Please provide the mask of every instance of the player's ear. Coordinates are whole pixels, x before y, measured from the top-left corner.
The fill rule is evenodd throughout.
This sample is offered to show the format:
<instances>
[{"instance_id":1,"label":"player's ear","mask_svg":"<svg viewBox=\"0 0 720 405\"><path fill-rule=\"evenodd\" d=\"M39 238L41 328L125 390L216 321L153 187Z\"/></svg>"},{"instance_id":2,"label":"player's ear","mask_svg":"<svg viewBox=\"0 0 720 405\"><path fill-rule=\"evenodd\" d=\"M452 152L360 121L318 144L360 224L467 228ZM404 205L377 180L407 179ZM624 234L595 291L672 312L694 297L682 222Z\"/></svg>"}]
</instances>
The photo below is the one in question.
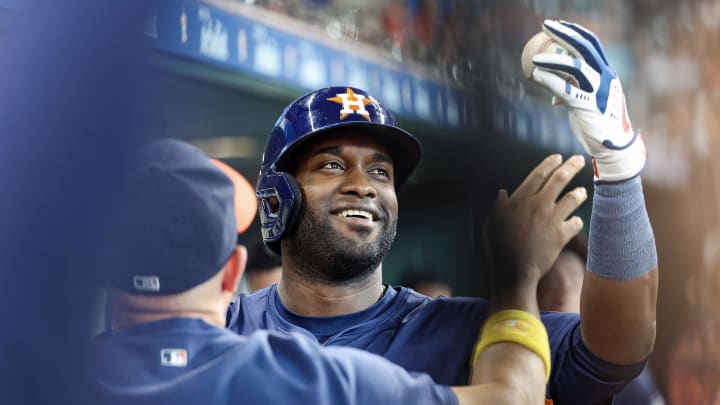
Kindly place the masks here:
<instances>
[{"instance_id":1,"label":"player's ear","mask_svg":"<svg viewBox=\"0 0 720 405\"><path fill-rule=\"evenodd\" d=\"M247 250L245 246L238 244L225 266L222 285L223 291L234 293L238 288L241 276L244 272L247 260Z\"/></svg>"}]
</instances>

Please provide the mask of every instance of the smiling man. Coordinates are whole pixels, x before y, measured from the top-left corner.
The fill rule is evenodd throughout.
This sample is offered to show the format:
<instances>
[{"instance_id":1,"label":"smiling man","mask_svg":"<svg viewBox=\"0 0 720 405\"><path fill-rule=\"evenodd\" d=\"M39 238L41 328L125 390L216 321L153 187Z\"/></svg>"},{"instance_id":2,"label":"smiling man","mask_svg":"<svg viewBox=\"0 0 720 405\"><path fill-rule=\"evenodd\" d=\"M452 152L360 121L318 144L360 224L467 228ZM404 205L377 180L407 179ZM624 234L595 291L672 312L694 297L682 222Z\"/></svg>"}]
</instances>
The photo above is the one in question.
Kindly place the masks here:
<instances>
[{"instance_id":1,"label":"smiling man","mask_svg":"<svg viewBox=\"0 0 720 405\"><path fill-rule=\"evenodd\" d=\"M420 160L421 148L415 137L399 127L387 109L363 89L335 87L316 90L294 101L284 110L268 138L257 188L263 239L267 246L282 255L283 273L280 284L248 295L240 295L229 308L228 328L244 335L258 329L301 333L327 346L350 346L379 354L411 371L428 372L438 384L467 384L472 371L471 356L491 306L482 298L441 298L432 300L409 289L382 283L382 262L392 245L398 218L397 190L405 183ZM605 212L605 229L593 235L600 252L612 260L599 260L586 278L582 328L577 314L542 314L549 333L554 366L547 393L556 403L595 403L610 397L641 371L653 344L656 284L655 248L636 172L618 184L605 185L605 189L625 197L606 198L597 212ZM588 197L583 187L561 195L563 189L585 163L581 155L564 160L553 154L537 166L511 195L502 190L487 229L496 270L496 286L518 288L528 300L536 300L536 289L520 287L525 281L511 276L519 272L500 270L521 269L544 274L564 246L582 227L582 221L571 213ZM619 248L606 239L620 240L617 233L628 232L635 243ZM634 209L631 222L617 206L629 203ZM632 228L624 228L617 223L633 223Z\"/></svg>"},{"instance_id":2,"label":"smiling man","mask_svg":"<svg viewBox=\"0 0 720 405\"><path fill-rule=\"evenodd\" d=\"M388 252L394 239L397 220L398 206L393 180L393 166L389 150L377 140L367 139L358 131L338 129L328 136L312 140L299 151L297 167L292 171L302 188L307 209L300 211L297 224L283 245L284 256L283 265L288 274L278 288L283 300L290 310L300 313L313 313L323 316L330 314L338 315L363 309L367 300L379 300L384 290L381 272L376 270ZM284 288L289 283L294 286L304 285L307 290L329 297L335 295L338 286L347 286L346 291L360 299L333 302L329 306L325 303L296 294L297 288Z\"/></svg>"}]
</instances>

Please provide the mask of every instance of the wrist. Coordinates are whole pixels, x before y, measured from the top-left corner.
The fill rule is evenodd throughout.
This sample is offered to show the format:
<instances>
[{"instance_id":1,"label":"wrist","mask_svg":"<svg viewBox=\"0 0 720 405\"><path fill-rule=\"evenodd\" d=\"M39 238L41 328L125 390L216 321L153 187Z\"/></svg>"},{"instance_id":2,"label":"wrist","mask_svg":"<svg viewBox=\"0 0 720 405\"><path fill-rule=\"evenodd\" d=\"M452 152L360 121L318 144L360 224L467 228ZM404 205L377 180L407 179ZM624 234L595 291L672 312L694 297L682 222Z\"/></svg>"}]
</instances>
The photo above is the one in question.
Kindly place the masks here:
<instances>
[{"instance_id":1,"label":"wrist","mask_svg":"<svg viewBox=\"0 0 720 405\"><path fill-rule=\"evenodd\" d=\"M590 222L590 234L588 252L587 269L592 273L607 279L624 281L636 279L651 271L657 264L657 254L653 231L646 210L641 180L639 176L627 181L596 185Z\"/></svg>"},{"instance_id":2,"label":"wrist","mask_svg":"<svg viewBox=\"0 0 720 405\"><path fill-rule=\"evenodd\" d=\"M537 301L537 280L533 282L527 281L521 282L515 285L502 288L495 287L492 291L492 296L490 302L490 311L498 311L510 309L516 309L525 311L539 316Z\"/></svg>"},{"instance_id":3,"label":"wrist","mask_svg":"<svg viewBox=\"0 0 720 405\"><path fill-rule=\"evenodd\" d=\"M606 149L601 152L593 154L594 182L616 182L626 180L636 176L641 172L645 165L647 158L647 152L642 133L638 130L632 137L630 142L625 145L615 145L607 140L602 144Z\"/></svg>"}]
</instances>

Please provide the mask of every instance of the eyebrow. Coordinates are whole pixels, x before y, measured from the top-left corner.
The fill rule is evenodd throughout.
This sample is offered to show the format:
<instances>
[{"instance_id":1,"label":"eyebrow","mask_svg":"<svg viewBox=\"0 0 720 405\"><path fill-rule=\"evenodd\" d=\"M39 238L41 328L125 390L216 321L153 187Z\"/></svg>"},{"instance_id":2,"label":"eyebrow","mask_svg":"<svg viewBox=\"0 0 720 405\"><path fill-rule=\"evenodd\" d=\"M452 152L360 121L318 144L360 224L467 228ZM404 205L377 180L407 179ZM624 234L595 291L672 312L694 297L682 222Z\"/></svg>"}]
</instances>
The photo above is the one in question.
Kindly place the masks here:
<instances>
[{"instance_id":1,"label":"eyebrow","mask_svg":"<svg viewBox=\"0 0 720 405\"><path fill-rule=\"evenodd\" d=\"M342 146L328 146L326 147L320 148L314 151L313 155L328 154L336 155L340 155L342 151ZM372 155L374 160L380 162L392 163L392 160L390 156L384 153L380 152L376 152Z\"/></svg>"},{"instance_id":2,"label":"eyebrow","mask_svg":"<svg viewBox=\"0 0 720 405\"><path fill-rule=\"evenodd\" d=\"M320 148L313 152L313 155L326 154L328 154L339 155L341 151L341 147L339 146L330 146L326 147Z\"/></svg>"},{"instance_id":3,"label":"eyebrow","mask_svg":"<svg viewBox=\"0 0 720 405\"><path fill-rule=\"evenodd\" d=\"M388 163L392 163L392 159L387 155L383 153L377 152L373 156L375 161L383 162Z\"/></svg>"}]
</instances>

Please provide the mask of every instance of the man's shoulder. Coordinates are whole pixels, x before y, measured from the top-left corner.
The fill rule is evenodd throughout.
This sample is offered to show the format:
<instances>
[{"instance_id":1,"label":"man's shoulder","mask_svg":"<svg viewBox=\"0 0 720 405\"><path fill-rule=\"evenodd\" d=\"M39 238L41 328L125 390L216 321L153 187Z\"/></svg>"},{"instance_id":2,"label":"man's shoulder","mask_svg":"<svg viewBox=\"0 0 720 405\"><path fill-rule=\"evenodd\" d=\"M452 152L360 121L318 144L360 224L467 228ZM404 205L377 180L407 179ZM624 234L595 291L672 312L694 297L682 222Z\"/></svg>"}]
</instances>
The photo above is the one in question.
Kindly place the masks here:
<instances>
[{"instance_id":1,"label":"man's shoulder","mask_svg":"<svg viewBox=\"0 0 720 405\"><path fill-rule=\"evenodd\" d=\"M247 305L267 305L269 297L276 287L275 284L253 292L243 293L239 293L235 301L244 303Z\"/></svg>"},{"instance_id":2,"label":"man's shoulder","mask_svg":"<svg viewBox=\"0 0 720 405\"><path fill-rule=\"evenodd\" d=\"M268 312L270 304L270 299L275 285L250 293L241 293L231 302L228 308L226 318L226 326L236 332L241 332L246 333L249 331L234 330L242 325L247 324L257 326L253 329L266 329L267 326L262 325L263 320Z\"/></svg>"},{"instance_id":3,"label":"man's shoulder","mask_svg":"<svg viewBox=\"0 0 720 405\"><path fill-rule=\"evenodd\" d=\"M396 288L401 295L406 292L405 302L409 305L421 306L422 305L427 306L433 310L443 310L447 308L455 309L460 308L487 309L487 299L480 297L466 297L462 296L450 297L441 296L437 298L431 298L407 287L396 287Z\"/></svg>"},{"instance_id":4,"label":"man's shoulder","mask_svg":"<svg viewBox=\"0 0 720 405\"><path fill-rule=\"evenodd\" d=\"M460 319L483 321L486 315L488 302L484 298L476 297L445 297L431 298L405 287L397 287L399 296L403 297L401 305L401 310L404 323L416 320L431 318L447 319L449 322Z\"/></svg>"}]
</instances>

